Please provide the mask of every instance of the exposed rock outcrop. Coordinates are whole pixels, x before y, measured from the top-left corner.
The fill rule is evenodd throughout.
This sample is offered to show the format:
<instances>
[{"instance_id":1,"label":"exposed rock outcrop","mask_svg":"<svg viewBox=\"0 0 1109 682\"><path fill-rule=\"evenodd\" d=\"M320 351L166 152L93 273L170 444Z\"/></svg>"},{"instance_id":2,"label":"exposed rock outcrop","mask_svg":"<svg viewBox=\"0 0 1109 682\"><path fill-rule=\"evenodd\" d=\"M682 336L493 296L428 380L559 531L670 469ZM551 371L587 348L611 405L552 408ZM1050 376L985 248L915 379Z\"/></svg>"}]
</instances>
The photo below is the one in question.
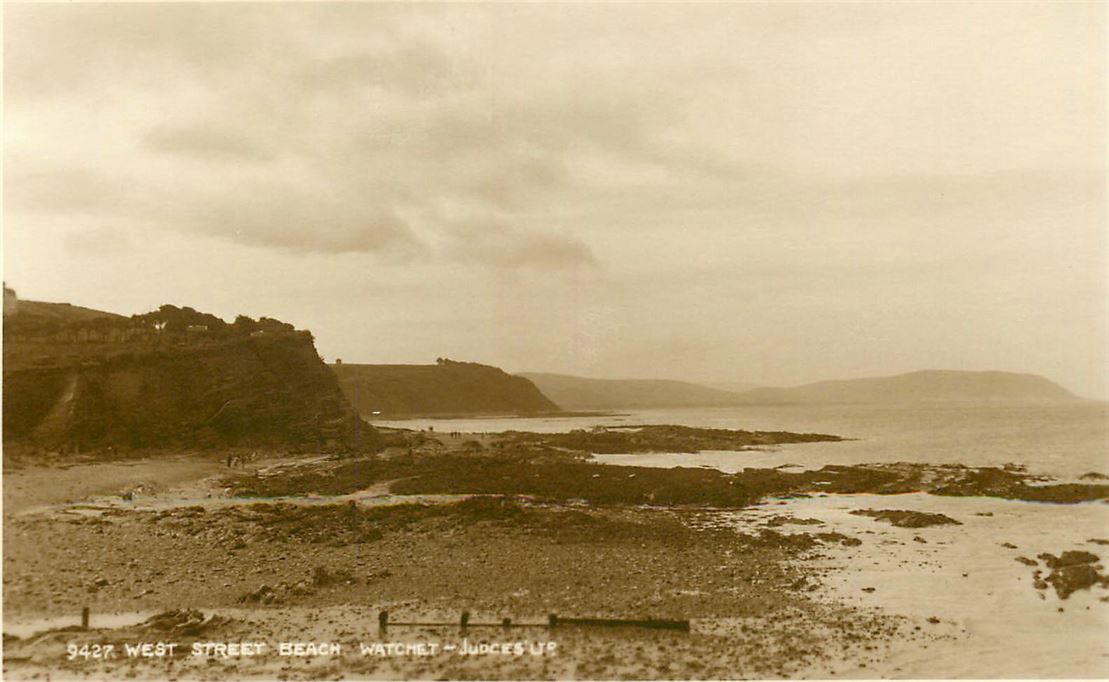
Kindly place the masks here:
<instances>
[{"instance_id":1,"label":"exposed rock outcrop","mask_svg":"<svg viewBox=\"0 0 1109 682\"><path fill-rule=\"evenodd\" d=\"M962 525L959 521L940 513L931 513L908 510L878 510L867 509L849 512L854 515L867 516L883 521L888 521L892 526L908 528L920 528L939 525Z\"/></svg>"}]
</instances>

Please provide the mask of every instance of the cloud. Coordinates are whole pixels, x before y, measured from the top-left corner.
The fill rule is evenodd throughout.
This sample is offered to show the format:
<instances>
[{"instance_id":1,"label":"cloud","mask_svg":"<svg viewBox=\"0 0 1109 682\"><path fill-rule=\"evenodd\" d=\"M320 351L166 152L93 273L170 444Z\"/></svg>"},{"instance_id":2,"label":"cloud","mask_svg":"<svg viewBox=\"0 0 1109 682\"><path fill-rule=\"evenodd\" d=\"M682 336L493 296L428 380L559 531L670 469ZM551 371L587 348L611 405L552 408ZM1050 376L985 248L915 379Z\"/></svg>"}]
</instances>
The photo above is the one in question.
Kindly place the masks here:
<instances>
[{"instance_id":1,"label":"cloud","mask_svg":"<svg viewBox=\"0 0 1109 682\"><path fill-rule=\"evenodd\" d=\"M146 148L159 153L189 157L202 160L221 161L263 162L273 159L273 153L258 141L243 133L222 128L215 124L200 124L183 127L160 126L147 131L143 137L142 143Z\"/></svg>"},{"instance_id":2,"label":"cloud","mask_svg":"<svg viewBox=\"0 0 1109 682\"><path fill-rule=\"evenodd\" d=\"M585 189L575 179L583 153L595 164L620 164L650 146L648 129L664 121L662 106L640 112L627 108L628 88L596 87L596 93L567 97L576 84L540 81L517 91L491 71L486 45L465 44L482 36L443 36L435 12L396 13L370 8L303 12L120 7L114 13L81 7L72 11L18 11L7 60L15 74L8 106L10 128L29 131L26 139L10 136L10 154L36 163L34 178L14 163L4 186L16 211L90 217L228 240L253 247L317 253L401 253L426 256L454 238L456 227L438 217L456 212L500 216L515 227L493 231L482 255L464 248L440 250L466 261L501 268L507 258L520 258L525 267L558 268L597 260L579 236L562 235L535 216ZM82 21L105 29L99 37L80 30ZM314 24L335 40L326 44L315 41ZM208 25L221 40L206 36ZM419 215L419 231L410 224Z\"/></svg>"},{"instance_id":3,"label":"cloud","mask_svg":"<svg viewBox=\"0 0 1109 682\"><path fill-rule=\"evenodd\" d=\"M302 89L313 95L344 93L352 89L375 88L396 92L412 97L437 95L450 88L456 73L453 62L444 50L425 40L418 39L412 42L381 47L375 51L355 51L328 58L310 61L303 69L297 82Z\"/></svg>"},{"instance_id":4,"label":"cloud","mask_svg":"<svg viewBox=\"0 0 1109 682\"><path fill-rule=\"evenodd\" d=\"M333 254L370 252L409 256L425 252L426 248L414 234L407 223L386 202L375 202L371 196L360 200L340 195L330 195L283 186L256 185L252 187L238 187L225 192L209 191L188 196L171 208L173 218L184 230L205 233L246 245L309 253L329 253Z\"/></svg>"},{"instance_id":5,"label":"cloud","mask_svg":"<svg viewBox=\"0 0 1109 682\"><path fill-rule=\"evenodd\" d=\"M10 229L40 214L75 219L76 231L71 243L87 247L98 238L89 235L88 222L113 221L146 231L167 229L186 234L221 238L245 245L309 253L379 253L411 257L428 251L388 200L377 200L364 190L257 179L232 184L163 181L115 176L85 168L62 167L37 170L29 174L9 173L4 188L14 200L7 208Z\"/></svg>"},{"instance_id":6,"label":"cloud","mask_svg":"<svg viewBox=\"0 0 1109 682\"><path fill-rule=\"evenodd\" d=\"M503 270L514 257L525 267L552 269L598 263L587 232L566 232L544 217L544 212L624 191L629 202L666 194L690 178L729 175L735 162L683 134L694 106L678 95L691 73L733 74L732 65L706 66L683 57L656 78L626 55L584 63L579 58L519 61L499 54L489 40L499 34L489 9L416 7L404 10L365 5L349 7L260 7L149 6L19 9L5 28L12 78L7 102L10 127L30 134L10 137L11 153L45 169L37 180L5 182L12 204L24 210L91 216L230 241L251 247L333 254L448 254L469 263ZM469 244L438 248L455 242L459 230L451 215L496 216L485 223L486 235L470 230Z\"/></svg>"},{"instance_id":7,"label":"cloud","mask_svg":"<svg viewBox=\"0 0 1109 682\"><path fill-rule=\"evenodd\" d=\"M591 249L578 238L551 232L542 232L520 235L506 252L502 264L511 267L518 263L522 267L530 267L538 269L559 269L584 266L593 267L599 266L597 258Z\"/></svg>"},{"instance_id":8,"label":"cloud","mask_svg":"<svg viewBox=\"0 0 1109 682\"><path fill-rule=\"evenodd\" d=\"M89 167L76 166L48 167L41 165L34 167L14 167L10 162L4 179L4 189L6 209L38 214L86 216L110 212L122 201L126 205L131 199L127 184Z\"/></svg>"},{"instance_id":9,"label":"cloud","mask_svg":"<svg viewBox=\"0 0 1109 682\"><path fill-rule=\"evenodd\" d=\"M108 227L101 227L74 231L65 236L65 247L73 253L83 256L92 256L100 258L106 258L119 255L122 251L130 247L130 238L124 230Z\"/></svg>"},{"instance_id":10,"label":"cloud","mask_svg":"<svg viewBox=\"0 0 1109 682\"><path fill-rule=\"evenodd\" d=\"M200 75L209 78L234 73L257 58L269 58L281 48L280 32L263 30L264 26L280 26L283 12L279 5L247 5L230 12L198 4L138 3L124 7L100 5L29 5L5 11L5 98L64 97L92 89L104 91L139 86L161 88L181 77Z\"/></svg>"},{"instance_id":11,"label":"cloud","mask_svg":"<svg viewBox=\"0 0 1109 682\"><path fill-rule=\"evenodd\" d=\"M471 217L450 223L451 234L445 251L448 256L468 262L491 266L499 270L557 270L581 268L595 268L599 266L596 256L586 244L572 235L548 230L524 230L512 225L503 219L495 217Z\"/></svg>"},{"instance_id":12,"label":"cloud","mask_svg":"<svg viewBox=\"0 0 1109 682\"><path fill-rule=\"evenodd\" d=\"M834 70L841 41L852 59L883 53L902 31L880 11L848 32L859 11L848 9L699 8L694 14L660 7L629 12L603 7L524 7L337 5L145 5L16 7L6 23L8 202L18 211L120 221L266 249L325 254L401 254L434 260L437 254L500 270L516 257L527 267L570 268L626 256L625 249L608 248L647 226L701 225L710 211L735 224L791 226L852 220L868 227L918 214L975 204L981 192L916 193L834 174L842 166L861 178L889 176L890 160L874 152L888 143L946 159L966 145L939 124L889 139L870 135L866 126L828 124L829 101L851 103L853 92L870 94L878 129L885 115L951 124L950 116L919 116L916 104L943 103L963 86L943 59L909 59L931 81L898 86L901 99L883 99L899 61L859 73ZM892 155L911 188L927 187L912 155ZM970 186L992 154L952 160L970 168L958 186ZM1027 72L1037 83L1056 76L1063 62ZM994 120L995 110L976 99L975 121ZM744 26L758 26L757 40L735 43ZM979 45L954 34L944 43ZM997 140L976 134L983 148Z\"/></svg>"}]
</instances>

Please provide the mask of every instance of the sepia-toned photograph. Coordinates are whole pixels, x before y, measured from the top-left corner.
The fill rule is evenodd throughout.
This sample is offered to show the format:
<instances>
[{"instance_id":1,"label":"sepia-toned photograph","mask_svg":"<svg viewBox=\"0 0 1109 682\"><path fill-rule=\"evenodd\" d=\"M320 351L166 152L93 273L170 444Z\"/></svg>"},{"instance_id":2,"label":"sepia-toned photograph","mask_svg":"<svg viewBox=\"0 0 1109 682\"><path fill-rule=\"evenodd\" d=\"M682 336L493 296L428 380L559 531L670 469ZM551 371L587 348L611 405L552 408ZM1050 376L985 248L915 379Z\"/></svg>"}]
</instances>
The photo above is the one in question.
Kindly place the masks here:
<instances>
[{"instance_id":1,"label":"sepia-toned photograph","mask_svg":"<svg viewBox=\"0 0 1109 682\"><path fill-rule=\"evenodd\" d=\"M1109 3L1105 2L812 2L8 2L3 5L2 679L9 680L462 680L1109 679L1109 236L1107 106Z\"/></svg>"}]
</instances>

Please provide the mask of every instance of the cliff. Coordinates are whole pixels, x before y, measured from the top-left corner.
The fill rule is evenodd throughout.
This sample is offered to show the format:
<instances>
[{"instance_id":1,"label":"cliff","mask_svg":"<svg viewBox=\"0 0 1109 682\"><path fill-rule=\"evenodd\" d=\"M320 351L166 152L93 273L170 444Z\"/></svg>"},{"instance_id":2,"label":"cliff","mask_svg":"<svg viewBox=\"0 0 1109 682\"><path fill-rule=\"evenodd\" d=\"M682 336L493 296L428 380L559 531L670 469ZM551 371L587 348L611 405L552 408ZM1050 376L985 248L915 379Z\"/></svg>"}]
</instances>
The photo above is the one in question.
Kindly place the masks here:
<instances>
[{"instance_id":1,"label":"cliff","mask_svg":"<svg viewBox=\"0 0 1109 682\"><path fill-rule=\"evenodd\" d=\"M233 325L187 308L164 307L156 312L130 318L86 313L53 321L17 319L36 307L20 304L20 312L5 323L3 403L4 442L31 444L64 452L108 448L202 448L222 446L268 447L298 450L375 449L380 441L377 433L360 419L344 398L335 378L318 356L311 334L278 322L240 317ZM190 324L197 315L206 318L207 325Z\"/></svg>"},{"instance_id":2,"label":"cliff","mask_svg":"<svg viewBox=\"0 0 1109 682\"><path fill-rule=\"evenodd\" d=\"M364 415L380 412L382 417L397 416L473 414L528 414L557 412L561 408L548 398L527 378L509 375L497 367L441 359L436 365L396 365L336 364L331 366L348 400Z\"/></svg>"},{"instance_id":3,"label":"cliff","mask_svg":"<svg viewBox=\"0 0 1109 682\"><path fill-rule=\"evenodd\" d=\"M702 407L735 405L739 400L737 394L692 383L670 380L634 379L625 380L588 378L561 374L541 373L522 373L517 375L529 379L546 395L566 409L583 410L626 409L641 409L671 407Z\"/></svg>"}]
</instances>

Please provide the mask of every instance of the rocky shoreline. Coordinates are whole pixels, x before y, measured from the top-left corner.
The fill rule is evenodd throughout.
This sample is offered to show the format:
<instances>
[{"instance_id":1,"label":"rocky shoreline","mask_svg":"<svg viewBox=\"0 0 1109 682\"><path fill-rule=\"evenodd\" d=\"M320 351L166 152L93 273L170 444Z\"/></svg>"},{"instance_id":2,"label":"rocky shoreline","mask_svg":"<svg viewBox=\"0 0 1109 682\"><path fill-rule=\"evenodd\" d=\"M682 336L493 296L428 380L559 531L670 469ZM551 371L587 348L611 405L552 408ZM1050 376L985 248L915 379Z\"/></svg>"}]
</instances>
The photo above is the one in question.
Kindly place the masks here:
<instances>
[{"instance_id":1,"label":"rocky shoreline","mask_svg":"<svg viewBox=\"0 0 1109 682\"><path fill-rule=\"evenodd\" d=\"M1105 499L1107 485L1057 483L1011 469L913 465L826 466L812 471L749 468L733 475L712 470L611 466L588 461L588 453L553 444L546 434L437 434L395 430L384 434L387 448L376 455L267 456L231 472L212 454L200 453L162 461L75 464L66 470L26 465L9 471L5 487L5 623L17 624L62 617L55 625L5 636L4 675L18 680L45 674L95 678L124 673L144 679L246 677L305 679L332 677L539 679L685 679L862 675L886 662L896 647L918 647L960 636L954 622L930 614L905 617L827 597L828 561L836 556L880 557L879 544L933 551L935 534L965 533L970 517L905 506L907 500L1042 500L1075 504ZM569 629L557 633L562 653L557 659L495 658L255 657L217 660L184 658L91 663L65 660L66 643L102 643L152 634L137 616L171 612L160 620L196 630L172 634L184 645L207 639L280 637L340 642L349 652L378 636L373 619L382 610L406 619L450 621L466 610L479 622L543 623L549 614L583 618L690 619L689 634ZM1060 599L1107 588L1097 549L1040 554L1034 565L1006 564L1030 573L1039 595L1052 586ZM38 508L8 494L61 477L70 482L66 498ZM832 521L780 508L838 499L875 499ZM109 491L91 474L105 468L111 478L132 467L145 483ZM404 633L411 641L456 638L457 627ZM97 618L112 613L137 614L131 625L96 628ZM86 606L93 615L93 630L67 629ZM471 641L493 641L504 634L482 630ZM882 528L901 534L876 543Z\"/></svg>"},{"instance_id":2,"label":"rocky shoreline","mask_svg":"<svg viewBox=\"0 0 1109 682\"><path fill-rule=\"evenodd\" d=\"M278 476L244 475L229 476L225 483L236 495L262 497L314 494L343 495L384 483L396 494L476 494L521 495L550 500L582 500L594 504L741 507L772 496L804 495L816 492L897 494L915 492L952 496L981 496L1059 503L1109 499L1109 485L1098 482L1061 482L1028 473L1018 466L976 467L906 463L823 466L815 470L792 471L787 468L747 468L733 474L705 468L670 468L599 465L591 460L595 437L615 450L621 447L661 449L669 446L679 451L728 447L742 448L756 444L840 440L839 436L698 429L677 426L635 427L625 433L612 431L539 434L512 431L480 437L410 431L385 432L386 450L373 455L353 457L336 456L318 465Z\"/></svg>"},{"instance_id":3,"label":"rocky shoreline","mask_svg":"<svg viewBox=\"0 0 1109 682\"><path fill-rule=\"evenodd\" d=\"M4 519L10 548L5 558L6 619L11 622L41 614L78 613L86 605L95 613L193 608L208 613L244 609L271 626L293 631L292 614L306 609L344 619L384 610L417 618L466 610L492 620L543 621L549 613L588 617L693 618L703 623L749 622L715 635L661 635L679 654L644 659L642 633L558 634L564 653L556 668L536 669L530 660L488 661L473 673L483 677L548 679L565 676L696 678L776 675L843 658L842 651L875 651L901 628L898 621L812 602L807 596L813 584L802 565L821 543L769 533L752 535L698 526L680 512L645 509L598 510L589 508L525 504L498 498L478 498L444 505L404 505L375 509L349 504L310 506L260 504L211 510L191 506L162 512L115 510L87 514L71 511ZM136 634L127 629L5 639L5 674L16 679L49 669L93 677L112 668L68 665L61 642L117 641ZM238 673L267 676L275 661L239 661ZM142 677L156 678L167 670L162 661L127 664ZM324 637L319 622L300 623L299 639ZM344 673L376 670L374 660L344 661ZM452 660L426 662L432 676L450 675ZM376 637L373 630L349 629L345 642ZM724 644L735 653L729 658L718 655ZM312 669L292 677L311 677L320 671ZM258 634L244 625L234 632Z\"/></svg>"}]
</instances>

